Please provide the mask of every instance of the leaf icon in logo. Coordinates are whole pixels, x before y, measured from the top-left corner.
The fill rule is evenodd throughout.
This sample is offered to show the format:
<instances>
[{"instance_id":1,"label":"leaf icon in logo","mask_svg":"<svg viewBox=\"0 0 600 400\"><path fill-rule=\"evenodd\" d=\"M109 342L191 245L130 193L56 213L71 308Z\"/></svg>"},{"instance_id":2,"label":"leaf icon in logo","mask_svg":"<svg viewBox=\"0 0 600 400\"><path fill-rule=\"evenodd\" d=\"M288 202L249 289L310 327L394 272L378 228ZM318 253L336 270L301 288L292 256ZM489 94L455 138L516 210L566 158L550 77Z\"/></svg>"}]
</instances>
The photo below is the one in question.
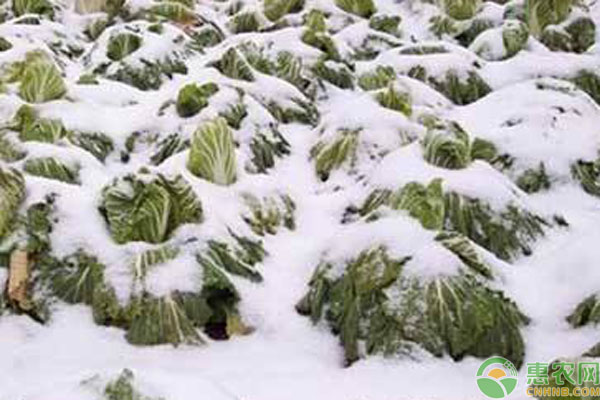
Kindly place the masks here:
<instances>
[{"instance_id":1,"label":"leaf icon in logo","mask_svg":"<svg viewBox=\"0 0 600 400\"><path fill-rule=\"evenodd\" d=\"M516 387L517 383L517 379L512 377L508 377L500 379L500 383L504 386L506 390L506 394L508 395L512 393Z\"/></svg>"},{"instance_id":2,"label":"leaf icon in logo","mask_svg":"<svg viewBox=\"0 0 600 400\"><path fill-rule=\"evenodd\" d=\"M477 379L477 383L481 391L488 397L498 399L503 398L507 395L504 389L496 379L485 377Z\"/></svg>"},{"instance_id":3,"label":"leaf icon in logo","mask_svg":"<svg viewBox=\"0 0 600 400\"><path fill-rule=\"evenodd\" d=\"M512 377L508 377L502 378L498 380L493 378L486 377L482 377L476 380L480 390L487 396L491 398L498 399L504 398L514 391L517 384L517 379Z\"/></svg>"}]
</instances>

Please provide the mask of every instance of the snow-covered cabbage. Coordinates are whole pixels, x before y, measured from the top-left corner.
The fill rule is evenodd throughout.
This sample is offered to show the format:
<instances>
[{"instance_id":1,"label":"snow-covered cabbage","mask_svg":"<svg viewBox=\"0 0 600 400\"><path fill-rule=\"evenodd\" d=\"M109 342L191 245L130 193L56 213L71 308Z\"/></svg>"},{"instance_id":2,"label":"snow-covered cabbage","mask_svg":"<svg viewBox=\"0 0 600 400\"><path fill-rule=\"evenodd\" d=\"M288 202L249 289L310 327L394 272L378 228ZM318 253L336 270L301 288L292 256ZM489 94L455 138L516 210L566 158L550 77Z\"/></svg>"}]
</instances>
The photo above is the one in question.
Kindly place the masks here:
<instances>
[{"instance_id":1,"label":"snow-covered cabbage","mask_svg":"<svg viewBox=\"0 0 600 400\"><path fill-rule=\"evenodd\" d=\"M264 13L267 18L272 21L276 21L278 20L287 14L292 13L296 13L303 9L304 4L304 0L264 0Z\"/></svg>"},{"instance_id":2,"label":"snow-covered cabbage","mask_svg":"<svg viewBox=\"0 0 600 400\"><path fill-rule=\"evenodd\" d=\"M103 390L104 400L163 400L165 399L146 396L139 392L134 385L134 373L128 369L124 369L117 378L108 382Z\"/></svg>"},{"instance_id":3,"label":"snow-covered cabbage","mask_svg":"<svg viewBox=\"0 0 600 400\"><path fill-rule=\"evenodd\" d=\"M0 167L0 188L2 189L0 192L0 238L4 237L9 232L10 226L14 219L17 211L24 198L25 192L25 183L21 174L15 170L5 170Z\"/></svg>"},{"instance_id":4,"label":"snow-covered cabbage","mask_svg":"<svg viewBox=\"0 0 600 400\"><path fill-rule=\"evenodd\" d=\"M460 20L468 19L474 16L477 10L481 3L481 0L441 0L445 11L448 15L455 19Z\"/></svg>"},{"instance_id":5,"label":"snow-covered cabbage","mask_svg":"<svg viewBox=\"0 0 600 400\"><path fill-rule=\"evenodd\" d=\"M441 179L435 179L425 186L419 183L412 182L394 191L377 189L368 196L360 207L348 210L352 213L357 213L370 221L381 217L383 206L393 210L406 210L410 216L417 219L425 229L454 231L460 233L504 260L510 260L522 254L531 254L531 243L544 235L545 230L549 225L549 221L514 204L507 205L504 209L496 210L484 201L452 192L444 193Z\"/></svg>"},{"instance_id":6,"label":"snow-covered cabbage","mask_svg":"<svg viewBox=\"0 0 600 400\"><path fill-rule=\"evenodd\" d=\"M368 18L377 11L373 0L336 0L336 5L345 11L359 16L364 18Z\"/></svg>"},{"instance_id":7,"label":"snow-covered cabbage","mask_svg":"<svg viewBox=\"0 0 600 400\"><path fill-rule=\"evenodd\" d=\"M51 2L44 0L12 0L12 10L15 16L20 16L26 14L42 14L47 15L51 17L53 14L53 8Z\"/></svg>"},{"instance_id":8,"label":"snow-covered cabbage","mask_svg":"<svg viewBox=\"0 0 600 400\"><path fill-rule=\"evenodd\" d=\"M536 168L531 168L527 170L517 179L516 183L519 188L528 193L535 193L540 191L549 189L552 183L550 178L547 173L543 162Z\"/></svg>"},{"instance_id":9,"label":"snow-covered cabbage","mask_svg":"<svg viewBox=\"0 0 600 400\"><path fill-rule=\"evenodd\" d=\"M547 26L550 25L558 24L565 20L571 12L571 8L574 3L574 0L526 0L525 5L528 25L533 35L539 37Z\"/></svg>"},{"instance_id":10,"label":"snow-covered cabbage","mask_svg":"<svg viewBox=\"0 0 600 400\"><path fill-rule=\"evenodd\" d=\"M224 118L220 117L214 120L206 122L194 133L189 154L187 166L191 173L197 176L219 185L229 185L235 182L237 174L236 169L236 157L232 133Z\"/></svg>"},{"instance_id":11,"label":"snow-covered cabbage","mask_svg":"<svg viewBox=\"0 0 600 400\"><path fill-rule=\"evenodd\" d=\"M559 276L572 286L587 285L580 298L569 291L558 293L560 304L582 302L567 319L576 332L562 329L559 338L587 342L600 317L593 273L594 249L576 235L586 232L594 241L594 205L600 195L600 78L596 32L599 5L580 1L492 0L329 1L267 0L261 2L77 0L67 3L42 0L9 0L2 5L0 48L0 234L0 337L20 318L5 318L6 313L25 314L43 325L55 314L60 320L49 329L69 330L78 314L65 309L77 307L91 315L100 335L120 335L133 345L200 344L258 331L254 343L259 351L266 333L278 349L287 316L306 280L302 267L316 268L297 310L339 335L349 363L373 353L429 362L425 352L455 360L498 354L520 365L533 336L569 312L562 307L535 308L521 292L535 269L544 263L538 283L551 289L560 264L570 261L570 273ZM111 400L142 399L126 374L103 395ZM49 330L42 325L24 340L34 348ZM524 336L520 331L526 320L519 307L535 318ZM396 367L396 361L373 362L374 371ZM11 398L36 397L26 391L6 394ZM40 358L42 365L56 361L51 354ZM585 356L600 355L600 346L594 346ZM7 352L8 364L21 352ZM274 288L282 294L270 305Z\"/></svg>"},{"instance_id":12,"label":"snow-covered cabbage","mask_svg":"<svg viewBox=\"0 0 600 400\"><path fill-rule=\"evenodd\" d=\"M354 89L354 78L351 72L344 64L331 61L325 61L319 60L311 69L314 75L321 79L330 83L342 89Z\"/></svg>"},{"instance_id":13,"label":"snow-covered cabbage","mask_svg":"<svg viewBox=\"0 0 600 400\"><path fill-rule=\"evenodd\" d=\"M596 28L594 23L590 18L584 17L580 17L564 26L560 25L552 25L545 28L541 35L540 40L546 47L553 51L557 51L583 53L595 43Z\"/></svg>"},{"instance_id":14,"label":"snow-covered cabbage","mask_svg":"<svg viewBox=\"0 0 600 400\"><path fill-rule=\"evenodd\" d=\"M157 145L157 150L151 155L150 160L151 164L155 165L159 165L171 156L186 149L189 145L189 141L182 140L180 136L176 134L170 134L159 142Z\"/></svg>"},{"instance_id":15,"label":"snow-covered cabbage","mask_svg":"<svg viewBox=\"0 0 600 400\"><path fill-rule=\"evenodd\" d=\"M46 157L42 158L33 158L26 161L23 168L25 172L32 175L74 184L78 183L78 173L77 168L65 164L53 157Z\"/></svg>"},{"instance_id":16,"label":"snow-covered cabbage","mask_svg":"<svg viewBox=\"0 0 600 400\"><path fill-rule=\"evenodd\" d=\"M208 105L207 98L219 90L215 84L208 84L198 86L194 84L189 84L185 86L179 91L176 106L177 112L180 117L191 117L199 112Z\"/></svg>"},{"instance_id":17,"label":"snow-covered cabbage","mask_svg":"<svg viewBox=\"0 0 600 400\"><path fill-rule=\"evenodd\" d=\"M131 241L146 241L150 243L163 243L179 225L187 223L197 223L202 221L202 205L193 190L181 175L171 179L167 178L161 175L148 182L135 176L130 175L120 179L103 189L103 196L101 210L105 216L113 238L118 243L125 243Z\"/></svg>"},{"instance_id":18,"label":"snow-covered cabbage","mask_svg":"<svg viewBox=\"0 0 600 400\"><path fill-rule=\"evenodd\" d=\"M359 132L345 130L340 132L338 136L333 142L329 143L320 142L316 144L311 151L311 155L315 158L315 169L318 176L323 180L327 180L331 172L347 162L351 162L357 149Z\"/></svg>"},{"instance_id":19,"label":"snow-covered cabbage","mask_svg":"<svg viewBox=\"0 0 600 400\"><path fill-rule=\"evenodd\" d=\"M523 49L528 41L529 31L527 25L520 21L516 20L510 20L505 22L502 28L502 38L505 50L506 50L506 57L511 57Z\"/></svg>"},{"instance_id":20,"label":"snow-covered cabbage","mask_svg":"<svg viewBox=\"0 0 600 400\"><path fill-rule=\"evenodd\" d=\"M71 132L68 138L71 143L90 153L100 161L104 162L107 157L114 149L114 145L112 139L108 136L102 133L94 132L90 133L86 132Z\"/></svg>"},{"instance_id":21,"label":"snow-covered cabbage","mask_svg":"<svg viewBox=\"0 0 600 400\"><path fill-rule=\"evenodd\" d=\"M387 88L376 93L376 98L379 103L384 107L400 112L409 117L412 113L412 106L410 96L406 93L398 91L393 85L389 85Z\"/></svg>"},{"instance_id":22,"label":"snow-covered cabbage","mask_svg":"<svg viewBox=\"0 0 600 400\"><path fill-rule=\"evenodd\" d=\"M258 262L262 261L265 254L261 244L238 236L234 236L235 244L229 244L214 240L208 241L208 248L206 252L198 256L198 261L206 270L223 271L249 279L256 282L261 282L263 278L254 266Z\"/></svg>"},{"instance_id":23,"label":"snow-covered cabbage","mask_svg":"<svg viewBox=\"0 0 600 400\"><path fill-rule=\"evenodd\" d=\"M26 105L20 107L16 114L15 119L17 125L16 127L19 131L19 138L24 141L34 141L50 143L55 143L66 135L66 131L61 121L60 120L52 119L38 118L34 109Z\"/></svg>"},{"instance_id":24,"label":"snow-covered cabbage","mask_svg":"<svg viewBox=\"0 0 600 400\"><path fill-rule=\"evenodd\" d=\"M457 71L450 70L442 77L435 77L429 76L425 68L418 66L412 69L409 73L410 77L420 80L429 84L456 104L461 105L469 104L477 100L491 92L491 88L479 75L476 71L470 71L466 73L466 77L462 77Z\"/></svg>"},{"instance_id":25,"label":"snow-covered cabbage","mask_svg":"<svg viewBox=\"0 0 600 400\"><path fill-rule=\"evenodd\" d=\"M127 309L132 315L131 321L126 337L130 343L140 345L149 345L167 343L171 343L176 345L184 343L189 344L198 344L204 342L195 328L195 324L203 325L210 315L210 309L200 296L187 298L186 293L177 293L163 296L158 298L148 295L133 299ZM187 313L184 304L184 300L192 313ZM197 316L197 320L190 319L190 315Z\"/></svg>"},{"instance_id":26,"label":"snow-covered cabbage","mask_svg":"<svg viewBox=\"0 0 600 400\"><path fill-rule=\"evenodd\" d=\"M107 48L107 52L106 54L109 59L115 61L119 61L121 60L141 47L142 43L142 39L140 36L130 33L121 33L110 38Z\"/></svg>"},{"instance_id":27,"label":"snow-covered cabbage","mask_svg":"<svg viewBox=\"0 0 600 400\"><path fill-rule=\"evenodd\" d=\"M196 19L193 10L181 2L177 1L161 1L154 4L149 10L150 13L162 17L166 18L174 22L181 23L190 23Z\"/></svg>"},{"instance_id":28,"label":"snow-covered cabbage","mask_svg":"<svg viewBox=\"0 0 600 400\"><path fill-rule=\"evenodd\" d=\"M596 196L600 196L600 162L597 160L592 162L580 160L572 165L572 173L574 178L579 181L583 189L588 193Z\"/></svg>"},{"instance_id":29,"label":"snow-covered cabbage","mask_svg":"<svg viewBox=\"0 0 600 400\"><path fill-rule=\"evenodd\" d=\"M76 0L75 5L75 9L77 13L83 14L94 13L106 10L107 0Z\"/></svg>"},{"instance_id":30,"label":"snow-covered cabbage","mask_svg":"<svg viewBox=\"0 0 600 400\"><path fill-rule=\"evenodd\" d=\"M20 79L20 83L19 94L23 100L32 103L40 103L62 98L66 93L66 88L60 71L46 55L39 55L34 57L29 57L25 62Z\"/></svg>"},{"instance_id":31,"label":"snow-covered cabbage","mask_svg":"<svg viewBox=\"0 0 600 400\"><path fill-rule=\"evenodd\" d=\"M374 71L365 73L360 76L358 80L358 85L364 90L373 90L382 89L388 86L395 78L395 73L393 68L388 66L378 66Z\"/></svg>"},{"instance_id":32,"label":"snow-covered cabbage","mask_svg":"<svg viewBox=\"0 0 600 400\"><path fill-rule=\"evenodd\" d=\"M305 18L305 26L306 28L302 36L301 40L308 45L313 47L323 52L330 59L339 61L340 57L336 44L327 32L327 23L324 15L322 11L315 9L309 11Z\"/></svg>"},{"instance_id":33,"label":"snow-covered cabbage","mask_svg":"<svg viewBox=\"0 0 600 400\"><path fill-rule=\"evenodd\" d=\"M6 133L0 133L0 160L9 163L21 160L26 156L26 151L21 148L15 141L11 140Z\"/></svg>"},{"instance_id":34,"label":"snow-covered cabbage","mask_svg":"<svg viewBox=\"0 0 600 400\"><path fill-rule=\"evenodd\" d=\"M595 100L597 104L600 104L600 76L592 71L588 70L580 70L572 79L573 83L578 87L589 95Z\"/></svg>"},{"instance_id":35,"label":"snow-covered cabbage","mask_svg":"<svg viewBox=\"0 0 600 400\"><path fill-rule=\"evenodd\" d=\"M433 129L429 130L422 143L423 149L423 156L426 161L436 166L451 169L458 169L467 167L474 159L482 159L490 161L496 156L496 150L493 144L480 139L470 140L469 136L458 124L451 122L447 127L443 126L438 126Z\"/></svg>"},{"instance_id":36,"label":"snow-covered cabbage","mask_svg":"<svg viewBox=\"0 0 600 400\"><path fill-rule=\"evenodd\" d=\"M169 343L175 345L184 343L193 344L205 343L201 329L209 336L223 339L235 334L246 334L251 329L243 323L236 306L240 298L237 290L229 278L230 274L241 276L259 283L263 279L255 266L267 255L260 242L230 232L227 240L208 240L196 256L202 279L195 291L174 290L157 296L149 290L147 281L155 270L164 267L177 258L181 251L180 247L170 244L154 247L139 253L132 259L131 274L133 292L125 302L117 298L116 293L107 276L107 268L93 255L81 249L63 258L54 258L49 234L54 223L53 206L49 203L37 203L28 209L24 235L27 239L26 248L29 253L36 255L35 272L32 278L32 291L29 308L19 308L41 322L47 321L56 298L71 304L84 304L91 307L94 319L97 324L116 327L126 330L125 337L131 344L146 345ZM181 203L178 207L182 212L189 207Z\"/></svg>"},{"instance_id":37,"label":"snow-covered cabbage","mask_svg":"<svg viewBox=\"0 0 600 400\"><path fill-rule=\"evenodd\" d=\"M79 303L95 306L97 301L109 290L104 281L104 271L105 267L94 257L80 250L80 251L68 256L61 260L47 260L44 264L43 274L44 274L54 295L66 302L74 304Z\"/></svg>"},{"instance_id":38,"label":"snow-covered cabbage","mask_svg":"<svg viewBox=\"0 0 600 400\"><path fill-rule=\"evenodd\" d=\"M502 355L520 367L523 361L524 343L519 329L527 320L514 303L499 292L488 288L478 270L471 269L470 265L482 263L475 251L457 253L458 257L466 260L456 275L422 278L405 271L407 263L414 262L410 254L400 257L391 257L384 245L363 250L358 255L346 262L323 260L316 269L309 284L309 291L297 305L297 310L302 314L310 316L314 324L325 319L333 332L339 335L348 365L367 354L381 354L389 356L411 353L419 346L437 356L449 355L457 360L469 355L480 357ZM468 248L472 245L467 241L463 244ZM456 253L456 247L448 249ZM466 254L473 258L467 261Z\"/></svg>"},{"instance_id":39,"label":"snow-covered cabbage","mask_svg":"<svg viewBox=\"0 0 600 400\"><path fill-rule=\"evenodd\" d=\"M223 55L214 65L221 73L230 78L248 81L254 81L254 75L248 63L240 53L240 52L233 48L229 48Z\"/></svg>"},{"instance_id":40,"label":"snow-covered cabbage","mask_svg":"<svg viewBox=\"0 0 600 400\"><path fill-rule=\"evenodd\" d=\"M290 145L284 137L275 128L257 132L250 143L250 149L252 154L251 165L246 168L252 172L265 173L269 169L275 166L276 159L286 156L290 153Z\"/></svg>"},{"instance_id":41,"label":"snow-covered cabbage","mask_svg":"<svg viewBox=\"0 0 600 400\"><path fill-rule=\"evenodd\" d=\"M397 15L375 15L370 18L369 27L372 29L390 34L396 36L400 36L399 27L401 21L401 17Z\"/></svg>"},{"instance_id":42,"label":"snow-covered cabbage","mask_svg":"<svg viewBox=\"0 0 600 400\"><path fill-rule=\"evenodd\" d=\"M230 21L229 25L229 29L234 33L239 33L254 32L259 30L262 24L260 18L257 13L253 12L242 12L235 15Z\"/></svg>"},{"instance_id":43,"label":"snow-covered cabbage","mask_svg":"<svg viewBox=\"0 0 600 400\"><path fill-rule=\"evenodd\" d=\"M262 201L255 196L249 193L244 193L244 200L248 207L249 211L243 218L244 220L257 235L262 236L266 234L276 234L279 227L282 225L291 230L295 229L295 217L294 219L295 204L291 198L287 195L274 196L263 198Z\"/></svg>"}]
</instances>

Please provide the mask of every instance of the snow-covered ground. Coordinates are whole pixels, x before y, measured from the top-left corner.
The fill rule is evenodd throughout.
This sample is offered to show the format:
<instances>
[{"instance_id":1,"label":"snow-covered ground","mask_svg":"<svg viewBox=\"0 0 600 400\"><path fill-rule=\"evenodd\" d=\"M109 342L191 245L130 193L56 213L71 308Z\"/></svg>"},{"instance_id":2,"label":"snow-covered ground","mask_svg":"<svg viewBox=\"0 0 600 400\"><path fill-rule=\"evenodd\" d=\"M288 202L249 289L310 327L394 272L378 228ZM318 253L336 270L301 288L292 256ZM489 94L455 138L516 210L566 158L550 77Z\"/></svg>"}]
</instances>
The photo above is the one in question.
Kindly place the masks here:
<instances>
[{"instance_id":1,"label":"snow-covered ground","mask_svg":"<svg viewBox=\"0 0 600 400\"><path fill-rule=\"evenodd\" d=\"M312 98L287 81L254 70L254 82L230 78L210 65L232 46L249 41L264 45L270 54L289 49L309 65L323 53L300 40L303 30L299 14L291 14L290 27L271 31L232 34L227 8L236 2L196 1L195 12L220 27L226 34L225 41L196 53L187 48L189 25L165 22L163 34L150 33L146 20L127 22L119 19L94 41L85 38L82 31L95 14L77 15L71 2L60 3L53 22L43 19L40 25L0 23L0 35L14 44L11 49L0 53L0 66L23 60L27 52L38 48L50 53L65 77L67 93L63 98L34 105L42 118L60 119L66 129L110 135L116 147L104 163L64 140L54 144L31 141L19 143L27 152L26 160L0 161L0 168L14 167L22 171L28 158L52 157L79 165L79 186L25 174L26 195L20 211L56 192L56 222L51 235L53 255L62 257L84 247L106 265L106 277L122 303L134 292L130 258L152 246L141 241L117 245L98 210L103 188L118 177L146 168L152 173L183 176L203 203L204 222L177 228L169 243L184 243L191 237L204 241L227 236L227 227L239 234L256 237L240 216L246 210L242 194L265 196L284 192L295 202L295 229L261 237L268 255L257 267L265 280L258 284L236 277L231 278L240 293L239 313L253 333L199 346L170 344L142 347L129 344L122 329L95 325L89 305L53 303L51 317L43 326L27 316L7 311L0 315L0 400L91 400L101 398L104 385L126 367L135 373L135 387L145 394L170 400L203 399L277 400L298 399L482 399L474 377L482 359L468 356L458 362L447 356L437 358L424 351L389 357L369 355L344 368L344 350L325 322L314 324L295 310L324 254L350 259L365 248L383 241L401 255L414 251L422 265L407 264L421 276L454 273L457 257L433 242L433 234L403 212L372 223L341 224L346 207L361 203L374 188L396 189L410 182L426 183L442 177L444 189L484 200L497 210L512 202L540 216L562 215L569 227L549 227L541 238L531 244L532 254L504 262L478 245L477 250L494 269L494 286L502 289L531 321L521 328L525 345L525 362L549 362L558 358L576 358L600 341L600 332L594 325L573 329L565 319L584 298L600 290L600 199L585 192L570 171L576 160L595 161L600 151L600 105L569 81L580 70L600 71L600 28L594 45L583 54L550 51L533 36L519 53L505 60L488 61L461 46L449 34L437 39L427 28L429 19L440 11L430 3L413 0L376 0L378 13L402 16L400 37L384 34L392 44L370 60L352 59L370 31L366 19L350 18L331 1L309 0L303 10L317 8L331 13L327 22L341 58L353 61L355 78L382 65L391 66L398 79L394 83L412 98L412 115L379 106L372 92L355 87L352 91L323 83ZM187 167L189 149L175 154L159 165L149 164L157 142L139 140L125 164L120 154L130 133L157 134L160 139L173 132L188 140L199 126L237 100L239 91L243 90L247 115L233 132L237 145L236 183L222 187L193 175ZM424 161L421 143L427 129L421 117L429 114L460 123L470 136L492 141L499 151L515 158L511 166L502 172L480 159L461 169L446 169ZM128 30L141 34L145 45L125 58L132 65L141 65L140 58L182 57L189 72L164 79L158 90L143 91L107 77L120 65L114 63L98 76L99 85L77 85L80 76L109 61L105 53L112 34ZM474 68L493 91L470 104L457 105L429 85L406 76L413 66L424 66L430 76L441 77L451 68L463 74ZM174 290L195 290L203 277L194 263L195 246L185 247L180 257L154 268L147 277L148 289L158 297ZM333 170L325 183L317 176L311 151L320 140L329 143L338 137L340 129L361 129L356 159ZM252 174L249 144L255 132L276 124L292 151L265 174ZM199 115L180 119L173 104L181 87L192 83L218 83L220 88ZM295 98L315 105L321 116L314 125L276 121L265 105L271 100L290 108ZM528 194L515 185L518 175L542 162L552 181L550 189ZM22 101L17 83L6 82L0 101L0 122L7 128ZM398 50L422 43L447 46L445 54L404 55ZM49 44L59 38L82 47L82 56L71 58L50 50ZM503 11L510 6L488 1L478 11L501 27ZM518 387L510 399L526 399L526 366L520 368ZM589 1L586 14L600 24L600 2ZM132 12L152 6L147 0L126 2ZM247 1L247 10L261 10L261 2ZM0 283L7 279L6 269L0 267ZM19 142L15 131L7 131L9 139Z\"/></svg>"}]
</instances>

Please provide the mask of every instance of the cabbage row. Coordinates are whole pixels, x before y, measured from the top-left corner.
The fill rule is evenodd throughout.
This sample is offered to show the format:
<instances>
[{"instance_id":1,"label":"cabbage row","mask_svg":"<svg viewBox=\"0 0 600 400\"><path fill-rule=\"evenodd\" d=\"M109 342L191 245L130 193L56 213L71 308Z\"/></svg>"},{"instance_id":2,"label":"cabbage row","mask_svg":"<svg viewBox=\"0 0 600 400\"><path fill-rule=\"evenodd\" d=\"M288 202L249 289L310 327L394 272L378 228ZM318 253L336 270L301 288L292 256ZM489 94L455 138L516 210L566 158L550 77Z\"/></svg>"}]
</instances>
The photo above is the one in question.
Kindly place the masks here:
<instances>
[{"instance_id":1,"label":"cabbage row","mask_svg":"<svg viewBox=\"0 0 600 400\"><path fill-rule=\"evenodd\" d=\"M268 250L276 235L301 241L308 198L346 197L335 217L336 237L323 244L303 296L295 306L298 314L338 335L346 365L373 354L415 356L422 352L453 358L503 356L521 366L527 347L521 330L531 320L503 290L502 269L536 251L536 243L551 231L569 229L569 223L562 215L548 215L532 206L530 196L574 184L590 196L600 197L600 144L596 131L600 117L600 69L595 25L586 2L570 0L416 0L399 4L372 0L305 1L301 0L228 1L156 0L77 0L67 5L49 0L13 0L0 4L0 266L7 269L0 312L24 314L45 325L60 304L87 304L96 324L120 328L131 345L200 344L251 333L256 329L239 309L249 284L260 288L268 260L283 260ZM574 327L600 322L597 295L585 299L568 319ZM146 398L131 392L129 371L105 389L106 399ZM310 186L293 180L310 172Z\"/></svg>"}]
</instances>

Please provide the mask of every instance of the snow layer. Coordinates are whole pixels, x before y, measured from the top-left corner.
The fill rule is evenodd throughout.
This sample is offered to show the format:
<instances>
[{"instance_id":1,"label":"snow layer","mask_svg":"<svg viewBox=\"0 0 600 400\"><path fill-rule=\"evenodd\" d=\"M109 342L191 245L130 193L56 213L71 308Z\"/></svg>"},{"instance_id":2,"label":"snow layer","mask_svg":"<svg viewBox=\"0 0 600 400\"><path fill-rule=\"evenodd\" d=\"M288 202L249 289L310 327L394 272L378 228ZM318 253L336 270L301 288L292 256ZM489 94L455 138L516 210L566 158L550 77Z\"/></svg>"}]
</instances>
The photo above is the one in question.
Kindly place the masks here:
<instances>
[{"instance_id":1,"label":"snow layer","mask_svg":"<svg viewBox=\"0 0 600 400\"><path fill-rule=\"evenodd\" d=\"M399 113L375 106L369 94L328 88L331 97L321 103L322 118L317 128L294 124L280 127L293 152L268 175L250 175L243 170L244 153L239 149L238 182L225 190L191 175L185 167L187 151L174 156L153 171L169 174L182 173L201 197L206 217L200 233L192 225L178 229L174 242L194 235L206 238L225 234L227 226L248 235L249 231L239 218L242 206L238 196L246 191L262 194L278 191L290 194L297 204L296 231L284 231L264 241L269 256L260 268L265 280L260 286L236 280L242 294L241 313L256 330L252 335L198 347L133 347L125 341L122 330L95 326L87 306L60 306L47 326L41 326L24 316L4 315L0 319L0 400L83 400L99 398L97 390L81 381L110 378L124 368L133 369L142 392L173 400L220 399L460 399L481 398L474 377L481 360L468 358L459 362L422 355L417 359L372 357L342 369L343 354L337 339L324 326L315 326L295 312L294 306L305 291L314 267L325 252L346 256L373 242L394 244L403 237L398 253L423 248L418 260L449 256L440 247L428 252L432 235L404 216L363 227L341 228L339 222L345 208L376 186L396 188L407 182L444 178L444 188L489 201L496 206L515 200L545 215L561 214L570 222L569 230L553 231L533 248L534 254L510 265L500 263L504 289L533 321L525 330L526 363L579 355L599 340L594 328L570 329L564 319L577 303L600 287L600 275L597 265L600 254L600 203L567 180L546 193L526 197L509 179L479 160L464 170L443 170L423 162L418 142L402 147L401 130L419 139L425 128ZM599 145L600 109L590 98L566 83L536 77L568 77L581 68L597 68L600 63L596 53L577 55L550 52L535 46L507 61L485 62L456 44L446 43L451 52L428 58L427 67L436 76L453 67L464 72L476 62L482 66L479 72L495 91L469 106L457 107L422 83L403 77L416 107L422 106L460 122L471 135L491 140L502 150L515 156L523 169L544 160L550 171L566 178L569 164L577 158L595 159ZM151 94L99 77L101 85L83 86L72 83L85 69L75 63L63 66L68 79L68 99L41 105L41 116L61 119L67 128L109 134L120 147L131 132L178 132L188 139L200 122L214 115L235 85L246 88L253 98L246 100L250 111L263 96L289 99L303 96L295 87L257 73L258 87L231 80L206 67L206 61L218 59L228 46L248 39L273 45L272 50L290 50L313 60L319 52L298 42L299 29L292 27L258 35L252 33L232 36L206 54L189 59L187 76L176 75ZM59 193L58 224L51 237L57 254L65 255L80 247L102 249L97 255L110 268L110 281L124 299L131 285L127 260L140 244L115 245L98 213L99 189L115 178L143 167L148 154L135 152L127 165L120 164L115 153L106 165L65 147L28 143L29 156L57 156L80 163L82 185L75 191L68 185L27 177L28 205L39 200L50 190ZM316 141L335 134L339 127L359 128L362 143L375 144L385 150L380 162L365 164L360 183L345 173L335 173L327 183L318 182L309 153ZM27 51L47 45L52 29L74 37L81 17L68 14L63 24L44 22L39 26L0 24L0 34L13 40L14 49L0 56L0 63L22 59ZM198 116L186 120L178 119L172 106L161 115L156 110L176 96L178 89L188 82L202 83L216 81L224 88ZM381 10L402 15L404 36L425 43L436 43L424 26L435 8L415 1L380 1ZM191 255L186 252L176 263L159 266L149 279L149 286L158 294L191 287L197 278L189 268ZM400 73L415 65L418 56L400 56L397 47L368 62L356 64L357 72L365 72L378 64L391 65ZM0 117L7 122L17 109L16 88L8 86L8 95L0 97ZM235 132L237 142L248 143L244 131L273 122L271 115L248 111L253 121ZM357 33L340 31L335 39L351 42L367 25L356 24ZM525 398L526 375L522 369L514 399ZM214 17L222 26L224 14L198 4L197 11ZM166 53L159 43L139 54L149 56ZM105 51L88 48L92 65L100 61ZM538 83L567 86L568 92L537 88ZM593 6L592 15L600 23L600 5ZM493 5L484 12L497 17L499 6ZM522 121L512 128L502 124L511 119ZM546 110L558 107L565 108L554 116ZM111 28L98 41L104 47ZM332 2L323 2L322 9L335 9ZM0 268L0 283L6 272ZM433 274L438 264L431 261Z\"/></svg>"}]
</instances>

